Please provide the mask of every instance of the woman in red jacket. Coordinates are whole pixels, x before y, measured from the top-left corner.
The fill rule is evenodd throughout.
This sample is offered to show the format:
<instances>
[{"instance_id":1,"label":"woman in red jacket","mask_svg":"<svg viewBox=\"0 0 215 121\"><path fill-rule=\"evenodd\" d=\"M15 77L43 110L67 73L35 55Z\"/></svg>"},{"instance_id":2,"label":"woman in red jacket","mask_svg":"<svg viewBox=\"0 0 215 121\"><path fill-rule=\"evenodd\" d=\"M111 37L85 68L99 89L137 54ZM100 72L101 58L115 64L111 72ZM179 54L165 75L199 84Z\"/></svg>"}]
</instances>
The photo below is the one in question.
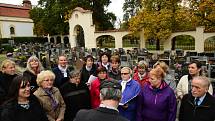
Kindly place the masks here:
<instances>
[{"instance_id":1,"label":"woman in red jacket","mask_svg":"<svg viewBox=\"0 0 215 121\"><path fill-rule=\"evenodd\" d=\"M138 63L137 70L134 74L133 79L137 81L138 81L141 86L141 87L145 87L143 86L147 83L149 83L149 76L147 66L145 61L141 61Z\"/></svg>"},{"instance_id":2,"label":"woman in red jacket","mask_svg":"<svg viewBox=\"0 0 215 121\"><path fill-rule=\"evenodd\" d=\"M91 83L90 96L91 94L91 106L92 108L96 108L99 107L100 103L100 86L101 82L105 80L106 78L107 80L107 71L105 67L98 67L96 71L97 74L97 78Z\"/></svg>"}]
</instances>

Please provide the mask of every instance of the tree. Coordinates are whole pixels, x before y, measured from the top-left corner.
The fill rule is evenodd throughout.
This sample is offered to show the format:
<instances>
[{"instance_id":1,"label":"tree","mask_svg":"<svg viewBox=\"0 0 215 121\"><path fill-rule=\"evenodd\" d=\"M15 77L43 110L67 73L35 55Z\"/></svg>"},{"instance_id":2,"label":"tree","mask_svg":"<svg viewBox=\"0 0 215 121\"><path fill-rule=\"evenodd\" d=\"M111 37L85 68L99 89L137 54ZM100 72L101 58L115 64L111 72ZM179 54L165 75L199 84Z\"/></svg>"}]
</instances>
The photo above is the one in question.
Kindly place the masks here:
<instances>
[{"instance_id":1,"label":"tree","mask_svg":"<svg viewBox=\"0 0 215 121\"><path fill-rule=\"evenodd\" d=\"M129 22L129 29L132 31L136 32L143 29L145 38L148 40L153 39L151 40L156 40L156 50L159 50L160 41L164 41L169 38L172 32L181 31L192 30L198 26L200 21L196 15L193 8L193 11L191 7L180 6L180 0L143 0L142 7L142 8L134 18L133 16ZM173 42L172 49L174 49L175 43L174 39Z\"/></svg>"},{"instance_id":2,"label":"tree","mask_svg":"<svg viewBox=\"0 0 215 121\"><path fill-rule=\"evenodd\" d=\"M134 17L130 20L129 25L130 30L134 31L138 31L142 29L143 27L144 31L144 35L147 40L154 39L152 40L156 40L156 50L160 50L160 40L163 41L167 39L171 34L174 27L173 23L174 17L174 13L177 8L177 2L179 1L173 0L164 0L166 1L160 0L143 0L142 7L141 11Z\"/></svg>"},{"instance_id":3,"label":"tree","mask_svg":"<svg viewBox=\"0 0 215 121\"><path fill-rule=\"evenodd\" d=\"M193 11L198 20L198 25L201 26L205 26L207 32L208 31L215 31L215 1L213 0L203 0L199 1L193 0L189 0L191 10Z\"/></svg>"},{"instance_id":4,"label":"tree","mask_svg":"<svg viewBox=\"0 0 215 121\"><path fill-rule=\"evenodd\" d=\"M108 13L104 8L108 6L110 4L110 0L98 0L100 1L94 0L39 0L38 5L38 6L32 9L30 13L30 16L33 20L36 26L35 27L35 32L39 35L43 35L44 33L52 35L57 34L68 34L69 27L68 22L68 14L71 14L71 12L74 8L79 7L83 7L81 8L93 11L93 20L97 30L103 30L112 29L114 23L116 19L116 16L112 13ZM41 33L41 29L43 30Z\"/></svg>"}]
</instances>

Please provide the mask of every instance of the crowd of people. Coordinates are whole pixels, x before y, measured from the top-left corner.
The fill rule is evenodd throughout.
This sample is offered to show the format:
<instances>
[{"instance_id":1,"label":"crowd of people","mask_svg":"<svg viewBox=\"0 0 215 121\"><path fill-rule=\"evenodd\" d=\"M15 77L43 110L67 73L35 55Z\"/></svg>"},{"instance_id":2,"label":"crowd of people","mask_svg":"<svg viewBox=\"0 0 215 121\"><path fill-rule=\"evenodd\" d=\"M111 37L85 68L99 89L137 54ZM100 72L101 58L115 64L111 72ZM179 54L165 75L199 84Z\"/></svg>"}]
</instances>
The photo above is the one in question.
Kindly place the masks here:
<instances>
[{"instance_id":1,"label":"crowd of people","mask_svg":"<svg viewBox=\"0 0 215 121\"><path fill-rule=\"evenodd\" d=\"M99 59L95 63L93 55L86 55L83 60L84 64L80 70L69 70L68 66L69 66L66 55L59 55L57 59L58 65L51 70L45 70L37 56L31 56L27 61L27 66L23 73L17 75L15 62L9 59L4 60L1 64L0 79L0 120L3 121L84 121L98 121L105 120L122 121L176 121L177 119L180 121L215 121L215 98L213 95L213 88L208 78L201 74L201 63L197 60L191 61L188 65L188 73L181 78L177 84L169 73L169 67L165 62L159 61L151 68L149 68L148 63L142 59L134 68L120 66L120 57L117 55L110 55L104 52L100 55Z\"/></svg>"}]
</instances>

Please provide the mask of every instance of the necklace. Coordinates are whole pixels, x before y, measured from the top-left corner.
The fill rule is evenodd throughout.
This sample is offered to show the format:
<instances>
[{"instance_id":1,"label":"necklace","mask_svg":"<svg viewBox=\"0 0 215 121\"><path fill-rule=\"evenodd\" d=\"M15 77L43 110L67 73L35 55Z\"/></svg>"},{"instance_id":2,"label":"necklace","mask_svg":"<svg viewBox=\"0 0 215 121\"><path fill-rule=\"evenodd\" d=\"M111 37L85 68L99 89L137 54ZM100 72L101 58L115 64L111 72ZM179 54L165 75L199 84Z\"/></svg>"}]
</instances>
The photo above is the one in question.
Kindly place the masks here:
<instances>
[{"instance_id":1,"label":"necklace","mask_svg":"<svg viewBox=\"0 0 215 121\"><path fill-rule=\"evenodd\" d=\"M30 107L29 101L25 102L24 103L22 102L18 102L18 105L23 108L25 109L29 109Z\"/></svg>"}]
</instances>

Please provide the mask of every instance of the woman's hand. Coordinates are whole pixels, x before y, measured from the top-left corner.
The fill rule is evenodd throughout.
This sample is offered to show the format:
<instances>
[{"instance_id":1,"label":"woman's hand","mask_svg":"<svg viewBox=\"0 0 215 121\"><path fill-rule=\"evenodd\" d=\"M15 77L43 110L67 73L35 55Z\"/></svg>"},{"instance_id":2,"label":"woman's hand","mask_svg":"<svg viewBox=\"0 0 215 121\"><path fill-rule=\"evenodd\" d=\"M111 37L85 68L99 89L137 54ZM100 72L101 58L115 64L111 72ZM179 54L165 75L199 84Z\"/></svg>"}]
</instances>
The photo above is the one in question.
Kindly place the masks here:
<instances>
[{"instance_id":1,"label":"woman's hand","mask_svg":"<svg viewBox=\"0 0 215 121\"><path fill-rule=\"evenodd\" d=\"M59 118L55 121L63 121L63 120Z\"/></svg>"}]
</instances>

